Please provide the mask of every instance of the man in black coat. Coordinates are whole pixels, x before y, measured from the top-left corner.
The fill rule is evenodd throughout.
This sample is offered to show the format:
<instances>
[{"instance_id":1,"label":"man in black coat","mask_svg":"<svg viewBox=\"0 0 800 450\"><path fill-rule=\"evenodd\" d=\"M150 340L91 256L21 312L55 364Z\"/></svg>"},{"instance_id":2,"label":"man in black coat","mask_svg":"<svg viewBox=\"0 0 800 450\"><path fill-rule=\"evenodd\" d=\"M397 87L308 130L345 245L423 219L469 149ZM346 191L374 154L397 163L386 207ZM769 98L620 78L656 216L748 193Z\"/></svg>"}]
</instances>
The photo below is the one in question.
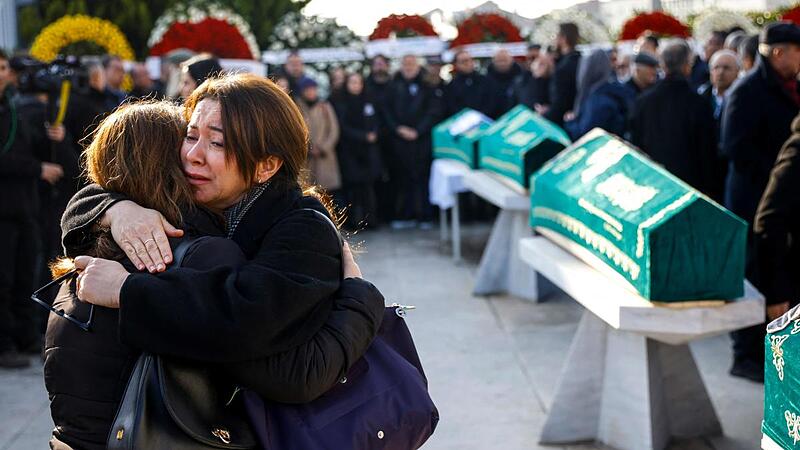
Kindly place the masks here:
<instances>
[{"instance_id":1,"label":"man in black coat","mask_svg":"<svg viewBox=\"0 0 800 450\"><path fill-rule=\"evenodd\" d=\"M432 158L431 131L442 108L442 99L434 88L425 83L423 73L416 57L412 55L407 55L402 58L400 70L393 81L386 99L385 117L388 128L393 132L392 149L394 172L391 177L398 186L399 194L397 214L398 220L393 222L393 228L403 228L414 226L419 222L421 227L431 227L432 211L428 196L428 186L430 167Z\"/></svg>"},{"instance_id":2,"label":"man in black coat","mask_svg":"<svg viewBox=\"0 0 800 450\"><path fill-rule=\"evenodd\" d=\"M700 191L707 192L712 187L708 182L708 173L712 170L716 151L716 141L713 131L713 117L711 107L690 87L688 79L691 69L691 50L685 41L675 41L664 48L661 57L666 74L666 78L637 99L631 112L631 142L672 173Z\"/></svg>"},{"instance_id":3,"label":"man in black coat","mask_svg":"<svg viewBox=\"0 0 800 450\"><path fill-rule=\"evenodd\" d=\"M726 101L726 94L738 76L741 64L737 54L730 50L724 49L716 52L712 57L709 63L710 71L710 81L701 87L698 91L702 98L711 106L714 115L715 129L715 140L719 143L722 110ZM713 188L710 192L710 197L722 205L724 202L724 188L727 171L727 161L718 150L718 156L713 177Z\"/></svg>"},{"instance_id":4,"label":"man in black coat","mask_svg":"<svg viewBox=\"0 0 800 450\"><path fill-rule=\"evenodd\" d=\"M375 106L379 125L378 140L382 164L381 173L375 185L375 189L377 204L377 213L379 222L387 222L394 219L395 207L397 196L397 187L390 178L395 171L391 166L393 162L391 149L393 133L387 127L385 114L386 104L386 99L392 79L389 71L390 67L388 58L382 55L376 55L371 61L370 73L365 82L365 90L367 95L373 102Z\"/></svg>"},{"instance_id":5,"label":"man in black coat","mask_svg":"<svg viewBox=\"0 0 800 450\"><path fill-rule=\"evenodd\" d=\"M573 23L561 23L555 44L560 54L550 84L550 105L545 114L546 118L562 127L564 120L564 114L573 109L577 92L576 76L581 55L576 49L579 38L578 26Z\"/></svg>"},{"instance_id":6,"label":"man in black coat","mask_svg":"<svg viewBox=\"0 0 800 450\"><path fill-rule=\"evenodd\" d=\"M446 110L446 116L450 116L465 108L470 108L478 111L488 116L492 115L495 109L496 100L490 79L476 71L474 60L467 51L461 50L456 53L453 60L455 73L450 83L445 86L444 95Z\"/></svg>"},{"instance_id":7,"label":"man in black coat","mask_svg":"<svg viewBox=\"0 0 800 450\"><path fill-rule=\"evenodd\" d=\"M489 116L495 119L500 117L516 105L515 90L515 83L523 72L522 68L516 63L508 50L502 49L495 53L493 57L492 62L487 69L487 76L491 82L494 91L493 94L495 104L494 109Z\"/></svg>"},{"instance_id":8,"label":"man in black coat","mask_svg":"<svg viewBox=\"0 0 800 450\"><path fill-rule=\"evenodd\" d=\"M642 93L652 87L658 80L658 70L659 62L655 57L648 53L641 52L634 55L631 65L631 77L623 84L628 88L638 97Z\"/></svg>"},{"instance_id":9,"label":"man in black coat","mask_svg":"<svg viewBox=\"0 0 800 450\"><path fill-rule=\"evenodd\" d=\"M726 180L725 206L751 225L760 200L765 189L778 152L790 134L790 124L800 109L800 93L796 79L800 69L800 27L783 21L768 26L761 32L758 58L755 68L734 84L729 93L722 117L721 142L722 153L729 161L728 172ZM763 324L734 332L734 360L731 374L758 381L763 380ZM760 275L752 250L752 236L749 236L745 276L760 289Z\"/></svg>"},{"instance_id":10,"label":"man in black coat","mask_svg":"<svg viewBox=\"0 0 800 450\"><path fill-rule=\"evenodd\" d=\"M762 197L755 217L753 247L754 258L759 270L759 289L765 297L767 305L767 317L770 321L778 317L797 304L800 299L800 280L797 276L800 266L800 197L800 115L792 124L792 135L779 152L766 189Z\"/></svg>"},{"instance_id":11,"label":"man in black coat","mask_svg":"<svg viewBox=\"0 0 800 450\"><path fill-rule=\"evenodd\" d=\"M31 144L29 126L21 115L15 92L10 84L11 76L8 57L0 51L0 256L0 347L0 368L24 367L30 364L28 358L20 353L31 349L37 353L41 351L34 316L34 308L28 297L35 288L37 259L40 241L37 224L35 219L38 209L37 180L42 179L54 184L63 176L63 169L58 164L44 163L35 158Z\"/></svg>"}]
</instances>

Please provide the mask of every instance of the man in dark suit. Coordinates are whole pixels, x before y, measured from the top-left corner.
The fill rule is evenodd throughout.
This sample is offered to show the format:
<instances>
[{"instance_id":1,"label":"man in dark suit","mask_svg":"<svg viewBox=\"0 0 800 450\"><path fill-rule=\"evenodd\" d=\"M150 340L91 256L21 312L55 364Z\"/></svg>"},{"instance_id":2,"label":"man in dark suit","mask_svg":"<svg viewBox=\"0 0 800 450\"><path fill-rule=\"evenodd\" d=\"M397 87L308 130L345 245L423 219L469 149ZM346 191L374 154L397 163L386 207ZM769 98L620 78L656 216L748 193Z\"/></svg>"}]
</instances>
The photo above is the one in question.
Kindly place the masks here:
<instances>
[{"instance_id":1,"label":"man in dark suit","mask_svg":"<svg viewBox=\"0 0 800 450\"><path fill-rule=\"evenodd\" d=\"M763 29L759 39L759 52L755 68L734 84L729 93L722 115L721 142L722 153L729 161L725 190L725 206L740 217L752 225L759 202L765 189L778 152L790 134L790 124L800 109L800 92L796 78L800 70L800 27L787 22L776 22ZM734 359L731 374L757 381L763 381L764 348L763 343L763 324L733 333ZM760 275L752 253L753 237L749 235L746 268L746 276L758 289Z\"/></svg>"},{"instance_id":2,"label":"man in dark suit","mask_svg":"<svg viewBox=\"0 0 800 450\"><path fill-rule=\"evenodd\" d=\"M726 94L738 76L741 68L740 60L735 52L728 50L720 50L713 55L710 61L710 81L697 91L711 107L714 113L715 127L715 140L719 143L721 114L726 100ZM719 154L715 167L713 188L709 193L714 200L720 203L724 203L724 187L727 170L727 160Z\"/></svg>"},{"instance_id":3,"label":"man in dark suit","mask_svg":"<svg viewBox=\"0 0 800 450\"><path fill-rule=\"evenodd\" d=\"M456 53L453 60L455 72L451 82L445 86L444 93L446 108L446 115L449 117L464 108L471 108L489 116L494 112L496 103L495 92L488 77L479 73L475 69L475 63L469 52L463 50Z\"/></svg>"},{"instance_id":4,"label":"man in dark suit","mask_svg":"<svg viewBox=\"0 0 800 450\"><path fill-rule=\"evenodd\" d=\"M576 48L579 38L579 30L576 24L569 22L560 24L555 43L560 56L556 64L555 70L550 83L550 106L544 114L546 118L562 127L564 120L564 114L572 110L575 101L577 90L576 80L578 67L581 56Z\"/></svg>"},{"instance_id":5,"label":"man in dark suit","mask_svg":"<svg viewBox=\"0 0 800 450\"><path fill-rule=\"evenodd\" d=\"M713 134L713 117L711 108L690 86L688 78L691 71L691 49L684 40L676 40L665 47L661 52L662 65L666 74L665 78L637 99L631 112L631 142L672 173L700 191L707 192L711 188L707 175L713 166L716 155L716 140Z\"/></svg>"}]
</instances>

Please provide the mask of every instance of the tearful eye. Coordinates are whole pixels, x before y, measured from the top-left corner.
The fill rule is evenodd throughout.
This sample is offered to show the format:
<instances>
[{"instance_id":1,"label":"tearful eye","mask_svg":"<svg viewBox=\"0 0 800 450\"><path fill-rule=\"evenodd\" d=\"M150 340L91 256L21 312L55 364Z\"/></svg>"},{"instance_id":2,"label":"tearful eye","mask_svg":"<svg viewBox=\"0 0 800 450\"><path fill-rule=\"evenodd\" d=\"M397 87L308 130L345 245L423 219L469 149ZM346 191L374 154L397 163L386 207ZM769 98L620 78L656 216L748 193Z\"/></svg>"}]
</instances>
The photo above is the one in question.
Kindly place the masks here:
<instances>
[{"instance_id":1,"label":"tearful eye","mask_svg":"<svg viewBox=\"0 0 800 450\"><path fill-rule=\"evenodd\" d=\"M197 138L196 137L187 135L185 138L186 141L192 142L197 140Z\"/></svg>"},{"instance_id":2,"label":"tearful eye","mask_svg":"<svg viewBox=\"0 0 800 450\"><path fill-rule=\"evenodd\" d=\"M212 142L212 145L219 148L223 148L223 143L217 142Z\"/></svg>"}]
</instances>

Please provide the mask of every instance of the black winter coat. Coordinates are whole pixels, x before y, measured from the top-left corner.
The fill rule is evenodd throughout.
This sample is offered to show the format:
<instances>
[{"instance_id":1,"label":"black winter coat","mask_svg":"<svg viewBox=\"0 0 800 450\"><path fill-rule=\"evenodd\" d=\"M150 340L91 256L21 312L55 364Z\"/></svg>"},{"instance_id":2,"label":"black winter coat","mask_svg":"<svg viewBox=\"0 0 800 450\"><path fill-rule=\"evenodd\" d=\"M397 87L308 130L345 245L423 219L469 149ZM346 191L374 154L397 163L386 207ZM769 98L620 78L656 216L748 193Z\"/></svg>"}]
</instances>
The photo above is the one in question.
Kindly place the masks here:
<instances>
[{"instance_id":1,"label":"black winter coat","mask_svg":"<svg viewBox=\"0 0 800 450\"><path fill-rule=\"evenodd\" d=\"M717 144L717 156L712 176L714 180L709 180L713 187L711 191L711 198L720 204L724 204L725 179L727 175L728 167L728 162L722 153L720 146L720 140L722 111L724 110L725 100L719 112L714 116L715 134L715 140ZM713 93L713 87L709 84L702 86L699 92L700 96L708 103L713 113L716 107L716 100Z\"/></svg>"},{"instance_id":2,"label":"black winter coat","mask_svg":"<svg viewBox=\"0 0 800 450\"><path fill-rule=\"evenodd\" d=\"M516 79L514 87L515 104L522 104L534 111L537 104L545 105L549 104L549 91L550 77L545 77L539 78L535 77L529 72L524 72Z\"/></svg>"},{"instance_id":3,"label":"black winter coat","mask_svg":"<svg viewBox=\"0 0 800 450\"><path fill-rule=\"evenodd\" d=\"M339 165L344 185L353 184L372 183L378 179L382 170L380 154L377 142L370 143L367 139L367 133L377 133L379 129L379 120L375 103L364 93L356 97L350 94L344 94L342 100L334 104L339 124L341 134L337 147L337 156L339 160Z\"/></svg>"},{"instance_id":4,"label":"black winter coat","mask_svg":"<svg viewBox=\"0 0 800 450\"><path fill-rule=\"evenodd\" d=\"M444 94L447 117L454 115L464 108L470 108L478 111L488 116L492 116L496 108L496 104L498 100L495 94L496 90L489 78L476 72L469 73L471 74L456 73L453 78L444 88Z\"/></svg>"},{"instance_id":5,"label":"black winter coat","mask_svg":"<svg viewBox=\"0 0 800 450\"><path fill-rule=\"evenodd\" d=\"M517 104L515 94L515 81L522 75L523 71L521 67L515 62L507 72L499 72L492 63L487 70L487 76L491 81L491 86L494 90L493 94L494 100L494 109L489 116L496 119L501 116L511 109Z\"/></svg>"},{"instance_id":6,"label":"black winter coat","mask_svg":"<svg viewBox=\"0 0 800 450\"><path fill-rule=\"evenodd\" d=\"M708 194L713 187L709 182L709 177L714 171L717 151L713 115L710 107L690 86L687 78L670 76L662 80L655 86L644 93L635 101L631 113L630 130L631 142L672 173L697 189Z\"/></svg>"},{"instance_id":7,"label":"black winter coat","mask_svg":"<svg viewBox=\"0 0 800 450\"><path fill-rule=\"evenodd\" d=\"M395 77L388 91L384 108L387 127L393 133L392 146L394 161L393 165L407 173L413 179L420 179L425 178L430 166L432 156L431 141L431 130L440 116L443 106L443 100L438 90L423 81L424 75L421 71L415 78L407 80L399 72ZM408 141L400 137L396 130L401 124L415 129L419 137L413 141Z\"/></svg>"},{"instance_id":8,"label":"black winter coat","mask_svg":"<svg viewBox=\"0 0 800 450\"><path fill-rule=\"evenodd\" d=\"M561 57L558 61L551 79L549 89L550 107L544 116L549 120L560 126L563 125L565 113L573 109L577 92L577 71L581 56L580 52L576 50Z\"/></svg>"},{"instance_id":9,"label":"black winter coat","mask_svg":"<svg viewBox=\"0 0 800 450\"><path fill-rule=\"evenodd\" d=\"M752 223L759 202L766 186L778 152L791 134L791 124L800 109L785 90L777 74L766 59L759 55L756 67L732 86L729 91L722 118L721 131L721 148L724 155L729 161L728 175L726 181L725 206L747 222Z\"/></svg>"},{"instance_id":10,"label":"black winter coat","mask_svg":"<svg viewBox=\"0 0 800 450\"><path fill-rule=\"evenodd\" d=\"M29 125L25 121L19 108L18 102L11 89L7 89L4 93L0 93L0 219L19 220L32 220L38 212L38 187L37 183L41 175L41 161L35 157L31 143ZM8 150L3 153L3 148L10 139L13 143Z\"/></svg>"},{"instance_id":11,"label":"black winter coat","mask_svg":"<svg viewBox=\"0 0 800 450\"><path fill-rule=\"evenodd\" d=\"M800 119L796 118L792 125L793 133L778 154L776 162L771 172L768 184L759 204L754 224L754 253L758 272L759 288L764 295L768 304L773 304L789 301L792 305L796 305L800 296L800 233Z\"/></svg>"}]
</instances>

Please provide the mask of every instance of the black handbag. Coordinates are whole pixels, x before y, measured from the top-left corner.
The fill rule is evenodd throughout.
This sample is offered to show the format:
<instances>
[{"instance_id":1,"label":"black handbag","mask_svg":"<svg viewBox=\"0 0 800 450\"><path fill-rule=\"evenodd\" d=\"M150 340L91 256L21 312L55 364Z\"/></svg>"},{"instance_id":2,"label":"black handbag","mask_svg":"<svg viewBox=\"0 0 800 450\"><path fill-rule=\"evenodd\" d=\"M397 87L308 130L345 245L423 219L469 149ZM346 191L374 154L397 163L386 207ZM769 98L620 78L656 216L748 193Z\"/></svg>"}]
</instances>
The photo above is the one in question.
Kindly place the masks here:
<instances>
[{"instance_id":1,"label":"black handbag","mask_svg":"<svg viewBox=\"0 0 800 450\"><path fill-rule=\"evenodd\" d=\"M257 445L240 398L236 396L238 389L218 378L207 365L143 353L136 362L112 426L107 442L107 449L167 449L171 450L206 449L254 449ZM174 266L179 266L190 244L197 241L184 240L174 250Z\"/></svg>"}]
</instances>

